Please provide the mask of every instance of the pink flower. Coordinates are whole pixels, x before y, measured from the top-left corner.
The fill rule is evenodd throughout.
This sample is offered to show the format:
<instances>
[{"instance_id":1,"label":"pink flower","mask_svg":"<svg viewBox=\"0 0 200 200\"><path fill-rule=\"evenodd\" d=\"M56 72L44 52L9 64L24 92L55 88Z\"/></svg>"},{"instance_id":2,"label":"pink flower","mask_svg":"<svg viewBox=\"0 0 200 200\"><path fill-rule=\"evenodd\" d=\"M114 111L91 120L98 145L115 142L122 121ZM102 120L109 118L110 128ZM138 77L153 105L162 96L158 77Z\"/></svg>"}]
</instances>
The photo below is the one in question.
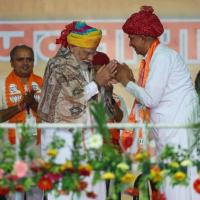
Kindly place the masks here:
<instances>
[{"instance_id":1,"label":"pink flower","mask_svg":"<svg viewBox=\"0 0 200 200\"><path fill-rule=\"evenodd\" d=\"M4 174L4 170L2 169L0 169L0 179L2 179Z\"/></svg>"},{"instance_id":2,"label":"pink flower","mask_svg":"<svg viewBox=\"0 0 200 200\"><path fill-rule=\"evenodd\" d=\"M21 160L17 161L16 161L14 165L14 171L18 178L20 178L25 177L28 171L28 167L27 163L26 163L23 161L19 161Z\"/></svg>"}]
</instances>

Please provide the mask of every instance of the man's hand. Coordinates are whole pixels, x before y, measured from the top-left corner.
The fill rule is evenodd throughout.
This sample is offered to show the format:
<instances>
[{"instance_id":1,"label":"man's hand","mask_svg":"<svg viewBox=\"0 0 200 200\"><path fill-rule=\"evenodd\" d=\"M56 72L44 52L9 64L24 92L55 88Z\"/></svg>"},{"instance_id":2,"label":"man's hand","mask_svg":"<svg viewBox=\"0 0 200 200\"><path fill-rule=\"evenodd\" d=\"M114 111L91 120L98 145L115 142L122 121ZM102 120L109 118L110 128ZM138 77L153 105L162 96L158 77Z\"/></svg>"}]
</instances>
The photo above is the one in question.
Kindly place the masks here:
<instances>
[{"instance_id":1,"label":"man's hand","mask_svg":"<svg viewBox=\"0 0 200 200\"><path fill-rule=\"evenodd\" d=\"M37 103L34 97L35 91L32 90L31 92L27 92L24 96L24 101L27 106L30 106L36 103Z\"/></svg>"},{"instance_id":2,"label":"man's hand","mask_svg":"<svg viewBox=\"0 0 200 200\"><path fill-rule=\"evenodd\" d=\"M34 97L34 94L37 92L32 90L31 92L27 92L24 96L22 101L25 103L26 107L30 107L31 108L35 111L37 111L37 108L38 104Z\"/></svg>"},{"instance_id":3,"label":"man's hand","mask_svg":"<svg viewBox=\"0 0 200 200\"><path fill-rule=\"evenodd\" d=\"M108 84L108 82L112 80L115 76L117 72L117 61L113 60L108 64L103 66L98 70L96 74L95 81L99 86L104 86Z\"/></svg>"},{"instance_id":4,"label":"man's hand","mask_svg":"<svg viewBox=\"0 0 200 200\"><path fill-rule=\"evenodd\" d=\"M129 66L124 63L122 64L118 63L117 66L117 72L115 76L115 79L119 82L123 84L125 87L129 81L131 81L135 82L134 76L132 71L129 67Z\"/></svg>"}]
</instances>

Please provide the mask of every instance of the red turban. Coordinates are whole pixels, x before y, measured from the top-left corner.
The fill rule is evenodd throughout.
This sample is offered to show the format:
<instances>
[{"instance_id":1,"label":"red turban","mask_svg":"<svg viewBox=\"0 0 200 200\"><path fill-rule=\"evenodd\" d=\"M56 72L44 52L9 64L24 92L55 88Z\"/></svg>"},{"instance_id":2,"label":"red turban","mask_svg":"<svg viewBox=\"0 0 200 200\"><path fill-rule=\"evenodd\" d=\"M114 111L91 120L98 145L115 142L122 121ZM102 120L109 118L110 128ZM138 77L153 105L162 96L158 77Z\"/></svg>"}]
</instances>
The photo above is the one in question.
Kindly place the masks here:
<instances>
[{"instance_id":1,"label":"red turban","mask_svg":"<svg viewBox=\"0 0 200 200\"><path fill-rule=\"evenodd\" d=\"M163 25L161 23L158 17L153 13L154 11L154 9L150 6L142 6L139 12L133 14L129 17L125 23L122 28L124 32L131 35L132 34L148 36L155 37L159 37L164 31Z\"/></svg>"},{"instance_id":2,"label":"red turban","mask_svg":"<svg viewBox=\"0 0 200 200\"><path fill-rule=\"evenodd\" d=\"M70 33L72 31L73 31L77 22L75 21L65 26L65 29L61 31L61 34L59 38L57 39L56 40L56 44L60 44L65 47L66 47L68 46L67 37Z\"/></svg>"},{"instance_id":3,"label":"red turban","mask_svg":"<svg viewBox=\"0 0 200 200\"><path fill-rule=\"evenodd\" d=\"M95 56L93 58L92 64L95 65L101 65L101 66L105 64L105 65L109 63L110 62L109 58L105 53L101 52L97 52Z\"/></svg>"}]
</instances>

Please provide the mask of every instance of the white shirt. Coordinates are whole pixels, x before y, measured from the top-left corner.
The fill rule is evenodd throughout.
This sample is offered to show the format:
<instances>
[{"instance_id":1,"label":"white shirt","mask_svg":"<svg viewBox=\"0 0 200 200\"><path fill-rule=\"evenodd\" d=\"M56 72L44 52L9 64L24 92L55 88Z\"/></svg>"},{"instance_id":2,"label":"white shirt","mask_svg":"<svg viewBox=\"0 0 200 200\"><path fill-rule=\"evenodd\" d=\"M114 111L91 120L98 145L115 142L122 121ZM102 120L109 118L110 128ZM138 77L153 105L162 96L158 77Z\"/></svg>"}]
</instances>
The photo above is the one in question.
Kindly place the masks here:
<instances>
[{"instance_id":1,"label":"white shirt","mask_svg":"<svg viewBox=\"0 0 200 200\"><path fill-rule=\"evenodd\" d=\"M198 101L197 95L193 86L189 71L182 58L173 50L161 44L159 44L154 53L151 60L150 65L150 70L149 74L145 88L140 87L136 84L130 81L125 88L142 104L150 108L151 116L151 122L154 123L180 123L178 124L188 123L193 111L194 106ZM182 137L177 128L176 130L173 129L164 130L162 129L154 129L154 133L156 138L158 142L158 146L163 147L167 143L179 144L183 144L183 146L187 147L187 138L186 134L182 132ZM181 140L182 138L182 143L177 140Z\"/></svg>"}]
</instances>

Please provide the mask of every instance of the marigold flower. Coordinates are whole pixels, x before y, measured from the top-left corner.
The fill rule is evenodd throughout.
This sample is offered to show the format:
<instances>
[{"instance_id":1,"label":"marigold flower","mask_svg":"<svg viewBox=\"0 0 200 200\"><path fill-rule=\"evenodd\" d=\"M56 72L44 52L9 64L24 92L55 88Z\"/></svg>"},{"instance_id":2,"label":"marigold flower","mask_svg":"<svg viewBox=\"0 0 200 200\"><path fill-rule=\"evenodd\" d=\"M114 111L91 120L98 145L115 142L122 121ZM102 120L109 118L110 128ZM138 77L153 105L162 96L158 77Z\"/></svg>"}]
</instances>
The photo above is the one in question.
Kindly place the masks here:
<instances>
[{"instance_id":1,"label":"marigold flower","mask_svg":"<svg viewBox=\"0 0 200 200\"><path fill-rule=\"evenodd\" d=\"M45 162L44 162L42 166L44 169L50 169L52 165L51 163Z\"/></svg>"},{"instance_id":2,"label":"marigold flower","mask_svg":"<svg viewBox=\"0 0 200 200\"><path fill-rule=\"evenodd\" d=\"M89 176L92 170L92 166L88 164L89 165L83 165L79 166L78 171L79 174L83 176Z\"/></svg>"},{"instance_id":3,"label":"marigold flower","mask_svg":"<svg viewBox=\"0 0 200 200\"><path fill-rule=\"evenodd\" d=\"M159 167L157 166L155 167L153 167L150 171L150 177L152 181L156 183L157 182L161 181L163 178L163 174Z\"/></svg>"},{"instance_id":4,"label":"marigold flower","mask_svg":"<svg viewBox=\"0 0 200 200\"><path fill-rule=\"evenodd\" d=\"M115 174L111 172L105 172L102 177L102 179L109 180L111 180L115 178Z\"/></svg>"},{"instance_id":5,"label":"marigold flower","mask_svg":"<svg viewBox=\"0 0 200 200\"><path fill-rule=\"evenodd\" d=\"M28 167L27 163L26 163L23 161L18 160L18 161L15 162L14 167L14 173L15 173L17 177L22 178L26 176L28 171Z\"/></svg>"},{"instance_id":6,"label":"marigold flower","mask_svg":"<svg viewBox=\"0 0 200 200\"><path fill-rule=\"evenodd\" d=\"M129 170L129 166L125 163L119 163L117 166L117 168L122 169L120 170L125 171Z\"/></svg>"},{"instance_id":7,"label":"marigold flower","mask_svg":"<svg viewBox=\"0 0 200 200\"><path fill-rule=\"evenodd\" d=\"M175 168L179 168L180 166L178 162L172 161L174 162L172 162L168 164L169 166L170 167Z\"/></svg>"},{"instance_id":8,"label":"marigold flower","mask_svg":"<svg viewBox=\"0 0 200 200\"><path fill-rule=\"evenodd\" d=\"M198 180L197 178L193 184L193 186L194 188L197 193L200 193L200 178L198 178Z\"/></svg>"},{"instance_id":9,"label":"marigold flower","mask_svg":"<svg viewBox=\"0 0 200 200\"><path fill-rule=\"evenodd\" d=\"M83 181L80 181L77 188L77 191L81 191L85 189L86 189L87 185L88 185L87 182Z\"/></svg>"},{"instance_id":10,"label":"marigold flower","mask_svg":"<svg viewBox=\"0 0 200 200\"><path fill-rule=\"evenodd\" d=\"M54 157L58 154L58 150L56 149L49 149L47 153L49 156Z\"/></svg>"},{"instance_id":11,"label":"marigold flower","mask_svg":"<svg viewBox=\"0 0 200 200\"><path fill-rule=\"evenodd\" d=\"M53 187L53 185L50 179L51 178L46 177L42 177L39 181L38 184L37 184L40 189L46 191L51 190Z\"/></svg>"},{"instance_id":12,"label":"marigold flower","mask_svg":"<svg viewBox=\"0 0 200 200\"><path fill-rule=\"evenodd\" d=\"M173 177L174 177L174 179L178 181L182 181L185 180L186 176L186 174L180 171L179 171L175 173Z\"/></svg>"},{"instance_id":13,"label":"marigold flower","mask_svg":"<svg viewBox=\"0 0 200 200\"><path fill-rule=\"evenodd\" d=\"M134 160L140 162L143 160L148 158L149 156L150 155L146 152L139 152L135 154L134 153L133 158Z\"/></svg>"},{"instance_id":14,"label":"marigold flower","mask_svg":"<svg viewBox=\"0 0 200 200\"><path fill-rule=\"evenodd\" d=\"M139 162L140 161L141 161L143 157L142 153L136 153L134 156L134 160Z\"/></svg>"},{"instance_id":15,"label":"marigold flower","mask_svg":"<svg viewBox=\"0 0 200 200\"><path fill-rule=\"evenodd\" d=\"M67 162L61 165L60 168L61 172L68 171L73 172L74 170L73 165L71 161L67 161Z\"/></svg>"},{"instance_id":16,"label":"marigold flower","mask_svg":"<svg viewBox=\"0 0 200 200\"><path fill-rule=\"evenodd\" d=\"M121 178L121 182L126 183L128 184L133 182L135 179L135 175L131 174L133 173L128 172L122 177Z\"/></svg>"}]
</instances>

